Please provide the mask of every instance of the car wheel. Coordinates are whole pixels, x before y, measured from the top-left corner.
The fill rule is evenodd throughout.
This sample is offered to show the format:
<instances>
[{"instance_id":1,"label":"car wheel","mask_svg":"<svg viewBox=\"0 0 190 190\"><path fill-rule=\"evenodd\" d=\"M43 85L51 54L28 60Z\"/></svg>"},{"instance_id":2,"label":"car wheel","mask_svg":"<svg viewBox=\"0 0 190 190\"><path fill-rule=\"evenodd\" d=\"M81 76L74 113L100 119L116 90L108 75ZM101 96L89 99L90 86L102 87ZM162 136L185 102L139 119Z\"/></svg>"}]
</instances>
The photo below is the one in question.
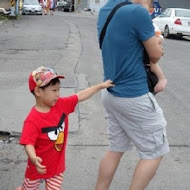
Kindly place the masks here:
<instances>
[{"instance_id":1,"label":"car wheel","mask_svg":"<svg viewBox=\"0 0 190 190\"><path fill-rule=\"evenodd\" d=\"M167 26L165 26L164 31L164 37L167 38L170 36L169 29L169 27Z\"/></svg>"},{"instance_id":2,"label":"car wheel","mask_svg":"<svg viewBox=\"0 0 190 190\"><path fill-rule=\"evenodd\" d=\"M178 35L177 33L177 38L180 39L184 38L183 37L183 36L180 32Z\"/></svg>"}]
</instances>

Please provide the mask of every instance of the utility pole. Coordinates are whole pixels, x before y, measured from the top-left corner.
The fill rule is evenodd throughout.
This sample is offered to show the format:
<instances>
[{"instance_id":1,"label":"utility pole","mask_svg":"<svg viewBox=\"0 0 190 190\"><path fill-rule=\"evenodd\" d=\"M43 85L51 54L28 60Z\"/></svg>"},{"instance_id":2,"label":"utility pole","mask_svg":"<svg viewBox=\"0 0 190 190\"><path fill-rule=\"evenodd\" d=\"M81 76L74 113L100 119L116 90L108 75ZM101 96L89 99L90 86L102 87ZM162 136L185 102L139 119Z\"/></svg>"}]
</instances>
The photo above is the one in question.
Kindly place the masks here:
<instances>
[{"instance_id":1,"label":"utility pole","mask_svg":"<svg viewBox=\"0 0 190 190\"><path fill-rule=\"evenodd\" d=\"M15 13L17 17L19 13L19 0L14 0L16 1L15 6Z\"/></svg>"},{"instance_id":2,"label":"utility pole","mask_svg":"<svg viewBox=\"0 0 190 190\"><path fill-rule=\"evenodd\" d=\"M17 16L19 13L19 0L10 0L11 6L11 12L10 16Z\"/></svg>"}]
</instances>

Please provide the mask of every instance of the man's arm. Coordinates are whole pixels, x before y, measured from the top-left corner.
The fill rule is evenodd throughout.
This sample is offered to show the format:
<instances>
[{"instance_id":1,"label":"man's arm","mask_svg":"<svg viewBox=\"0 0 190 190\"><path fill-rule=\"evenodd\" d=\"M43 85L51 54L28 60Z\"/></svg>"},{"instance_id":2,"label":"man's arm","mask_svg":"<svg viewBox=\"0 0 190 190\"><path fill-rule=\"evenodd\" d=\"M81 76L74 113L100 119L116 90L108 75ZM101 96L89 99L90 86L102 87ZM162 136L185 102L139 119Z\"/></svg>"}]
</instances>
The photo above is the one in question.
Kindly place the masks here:
<instances>
[{"instance_id":1,"label":"man's arm","mask_svg":"<svg viewBox=\"0 0 190 190\"><path fill-rule=\"evenodd\" d=\"M143 42L143 44L148 54L149 58L152 63L157 63L162 56L163 56L164 52L163 48L160 44L160 39L158 37L154 36L152 37L147 40Z\"/></svg>"},{"instance_id":2,"label":"man's arm","mask_svg":"<svg viewBox=\"0 0 190 190\"><path fill-rule=\"evenodd\" d=\"M94 86L88 88L79 92L78 94L77 92L78 100L79 102L83 101L89 98L96 93L102 89L112 87L115 85L111 83L113 82L111 80L107 80L107 81L101 83Z\"/></svg>"}]
</instances>

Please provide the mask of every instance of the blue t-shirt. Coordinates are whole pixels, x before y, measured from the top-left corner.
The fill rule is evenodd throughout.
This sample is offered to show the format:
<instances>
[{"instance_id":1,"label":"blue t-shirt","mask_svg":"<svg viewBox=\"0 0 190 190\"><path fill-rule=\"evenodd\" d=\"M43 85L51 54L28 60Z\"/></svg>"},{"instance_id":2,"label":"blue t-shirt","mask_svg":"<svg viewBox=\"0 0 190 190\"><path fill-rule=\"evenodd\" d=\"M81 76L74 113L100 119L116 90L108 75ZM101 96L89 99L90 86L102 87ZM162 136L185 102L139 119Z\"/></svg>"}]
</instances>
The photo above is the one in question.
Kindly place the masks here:
<instances>
[{"instance_id":1,"label":"blue t-shirt","mask_svg":"<svg viewBox=\"0 0 190 190\"><path fill-rule=\"evenodd\" d=\"M135 97L143 95L149 92L147 81L147 77L145 69L143 62L143 46L142 42L147 40L155 35L154 29L151 18L147 10L138 4L130 4L119 8L108 25L107 29L102 45L102 51L104 74L104 80L111 79L116 86L108 89L114 96L123 97ZM119 3L127 0L110 0L100 9L97 27L99 36L108 16L113 8Z\"/></svg>"}]
</instances>

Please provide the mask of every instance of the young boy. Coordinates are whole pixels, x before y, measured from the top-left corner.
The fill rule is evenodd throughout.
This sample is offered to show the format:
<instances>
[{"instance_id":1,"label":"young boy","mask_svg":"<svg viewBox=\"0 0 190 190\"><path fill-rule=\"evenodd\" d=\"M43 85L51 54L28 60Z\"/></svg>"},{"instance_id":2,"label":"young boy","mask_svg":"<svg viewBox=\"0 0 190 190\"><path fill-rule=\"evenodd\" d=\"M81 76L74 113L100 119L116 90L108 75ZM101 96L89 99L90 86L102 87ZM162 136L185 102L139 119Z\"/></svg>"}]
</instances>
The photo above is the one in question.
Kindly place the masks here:
<instances>
[{"instance_id":1,"label":"young boy","mask_svg":"<svg viewBox=\"0 0 190 190\"><path fill-rule=\"evenodd\" d=\"M40 180L43 179L45 180L46 190L60 190L63 179L63 173L65 169L65 156L66 146L68 134L68 115L73 112L78 102L84 101L100 90L106 88L114 86L110 80L103 82L99 84L83 90L76 94L68 97L59 97L60 83L60 78L64 78L64 76L57 75L51 68L41 66L30 74L29 79L29 86L30 92L34 95L36 102L34 106L27 117L24 122L22 133L20 140L20 144L24 145L25 150L28 156L27 169L26 167L25 177L24 181L21 187L16 188L16 190L36 190L39 188Z\"/></svg>"},{"instance_id":2,"label":"young boy","mask_svg":"<svg viewBox=\"0 0 190 190\"><path fill-rule=\"evenodd\" d=\"M167 82L167 79L166 79L162 70L158 64L155 64L150 62L149 64L150 64L151 71L156 75L158 79L158 83L156 85L154 89L155 92L157 93L164 90L166 86ZM153 0L148 1L150 2L144 1L144 3L142 5L148 10L150 14L152 14L154 10L153 5ZM153 23L154 28L155 30L155 34L158 38L160 45L163 41L163 37L159 28L156 24Z\"/></svg>"}]
</instances>

